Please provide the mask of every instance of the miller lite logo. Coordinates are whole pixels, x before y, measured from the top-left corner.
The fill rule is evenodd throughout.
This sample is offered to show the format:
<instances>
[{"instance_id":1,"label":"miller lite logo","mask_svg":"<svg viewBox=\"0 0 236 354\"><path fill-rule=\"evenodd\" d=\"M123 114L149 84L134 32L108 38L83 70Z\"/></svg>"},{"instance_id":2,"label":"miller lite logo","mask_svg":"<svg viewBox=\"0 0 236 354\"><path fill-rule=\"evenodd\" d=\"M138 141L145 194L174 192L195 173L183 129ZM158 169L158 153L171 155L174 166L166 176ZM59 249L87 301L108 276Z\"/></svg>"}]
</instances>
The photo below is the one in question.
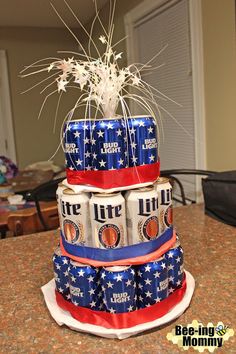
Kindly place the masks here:
<instances>
[{"instance_id":1,"label":"miller lite logo","mask_svg":"<svg viewBox=\"0 0 236 354\"><path fill-rule=\"evenodd\" d=\"M95 220L100 223L105 223L107 220L120 217L122 215L121 210L122 212L122 205L118 205L114 206L110 204L108 205L102 205L94 203L94 220Z\"/></svg>"},{"instance_id":2,"label":"miller lite logo","mask_svg":"<svg viewBox=\"0 0 236 354\"><path fill-rule=\"evenodd\" d=\"M81 214L80 210L81 206L80 204L70 204L67 200L66 202L62 200L61 203L61 212L63 216L64 217L74 215L81 215Z\"/></svg>"},{"instance_id":3,"label":"miller lite logo","mask_svg":"<svg viewBox=\"0 0 236 354\"><path fill-rule=\"evenodd\" d=\"M169 189L165 189L161 190L161 205L166 205L166 206L170 204L172 201L172 190L170 187Z\"/></svg>"},{"instance_id":4,"label":"miller lite logo","mask_svg":"<svg viewBox=\"0 0 236 354\"><path fill-rule=\"evenodd\" d=\"M165 212L164 217L164 221L167 227L170 227L172 225L173 221L173 210L172 205L168 207Z\"/></svg>"},{"instance_id":5,"label":"miller lite logo","mask_svg":"<svg viewBox=\"0 0 236 354\"><path fill-rule=\"evenodd\" d=\"M111 248L116 248L119 244L121 236L120 229L116 225L112 224L104 224L99 230L98 234L99 240L103 247L108 249Z\"/></svg>"},{"instance_id":6,"label":"miller lite logo","mask_svg":"<svg viewBox=\"0 0 236 354\"><path fill-rule=\"evenodd\" d=\"M142 199L138 199L139 203L139 211L138 215L143 216L150 216L152 212L158 210L158 198L156 197L151 197L153 198Z\"/></svg>"},{"instance_id":7,"label":"miller lite logo","mask_svg":"<svg viewBox=\"0 0 236 354\"><path fill-rule=\"evenodd\" d=\"M158 218L155 216L151 216L153 217L148 218L145 222L143 226L143 233L144 237L148 240L153 240L157 238L159 231L159 227Z\"/></svg>"},{"instance_id":8,"label":"miller lite logo","mask_svg":"<svg viewBox=\"0 0 236 354\"><path fill-rule=\"evenodd\" d=\"M66 219L65 219L63 223L64 235L65 239L70 243L75 243L79 240L80 236L80 230L77 224L75 224L72 220Z\"/></svg>"}]
</instances>

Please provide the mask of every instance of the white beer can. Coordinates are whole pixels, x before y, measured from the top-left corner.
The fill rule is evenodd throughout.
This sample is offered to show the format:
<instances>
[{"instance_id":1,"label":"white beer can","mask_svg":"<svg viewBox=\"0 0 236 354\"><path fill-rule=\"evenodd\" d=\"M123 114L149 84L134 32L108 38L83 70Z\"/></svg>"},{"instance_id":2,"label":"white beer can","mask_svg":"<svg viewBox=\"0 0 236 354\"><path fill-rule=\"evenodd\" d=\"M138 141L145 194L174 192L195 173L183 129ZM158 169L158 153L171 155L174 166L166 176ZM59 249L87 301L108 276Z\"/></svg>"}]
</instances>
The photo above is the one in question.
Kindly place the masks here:
<instances>
[{"instance_id":1,"label":"white beer can","mask_svg":"<svg viewBox=\"0 0 236 354\"><path fill-rule=\"evenodd\" d=\"M126 217L125 201L121 193L117 193L107 194L93 194L90 200L90 212L92 231L93 246L99 248L110 249L122 247L127 245Z\"/></svg>"},{"instance_id":2,"label":"white beer can","mask_svg":"<svg viewBox=\"0 0 236 354\"><path fill-rule=\"evenodd\" d=\"M57 202L58 212L59 219L60 229L63 230L63 222L61 210L61 199L63 192L66 188L61 182L60 184L59 182L58 187L56 191L56 198Z\"/></svg>"},{"instance_id":3,"label":"white beer can","mask_svg":"<svg viewBox=\"0 0 236 354\"><path fill-rule=\"evenodd\" d=\"M157 238L159 234L158 206L158 195L154 187L140 188L142 189L132 190L128 191L125 196L126 200L127 219L127 223L128 241L129 245L136 244L142 242L153 240Z\"/></svg>"},{"instance_id":4,"label":"white beer can","mask_svg":"<svg viewBox=\"0 0 236 354\"><path fill-rule=\"evenodd\" d=\"M162 233L168 228L172 226L173 222L173 216L172 195L172 187L170 183L168 178L163 177L159 177L156 183L155 182L155 187L157 191L159 200L159 224L161 233Z\"/></svg>"},{"instance_id":5,"label":"white beer can","mask_svg":"<svg viewBox=\"0 0 236 354\"><path fill-rule=\"evenodd\" d=\"M63 224L62 230L65 238L68 243L78 244L80 245L91 246L91 231L89 213L89 193L76 193L72 190L68 188L64 190L61 199L61 206L62 226Z\"/></svg>"}]
</instances>

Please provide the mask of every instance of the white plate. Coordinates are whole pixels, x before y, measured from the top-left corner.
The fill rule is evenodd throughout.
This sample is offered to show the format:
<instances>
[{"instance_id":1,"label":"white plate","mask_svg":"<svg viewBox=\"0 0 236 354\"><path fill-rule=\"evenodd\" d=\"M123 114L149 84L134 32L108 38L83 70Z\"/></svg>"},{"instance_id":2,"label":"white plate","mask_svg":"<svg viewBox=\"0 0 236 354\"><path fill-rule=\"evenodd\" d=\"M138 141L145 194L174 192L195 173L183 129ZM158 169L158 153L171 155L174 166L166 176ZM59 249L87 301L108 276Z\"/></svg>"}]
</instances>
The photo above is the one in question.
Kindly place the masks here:
<instances>
[{"instance_id":1,"label":"white plate","mask_svg":"<svg viewBox=\"0 0 236 354\"><path fill-rule=\"evenodd\" d=\"M185 271L186 276L186 280L187 286L185 294L181 302L179 303L173 308L167 314L162 317L150 322L144 324L140 324L129 328L121 329L108 329L101 326L93 325L80 322L72 317L69 312L62 310L57 304L55 294L55 283L53 279L48 283L41 288L44 295L45 301L51 315L57 323L61 326L66 325L72 329L77 331L91 333L98 336L109 338L113 338L124 339L136 334L144 331L150 329L161 326L175 319L181 315L186 309L189 305L194 291L195 286L195 282L193 277L189 272Z\"/></svg>"}]
</instances>

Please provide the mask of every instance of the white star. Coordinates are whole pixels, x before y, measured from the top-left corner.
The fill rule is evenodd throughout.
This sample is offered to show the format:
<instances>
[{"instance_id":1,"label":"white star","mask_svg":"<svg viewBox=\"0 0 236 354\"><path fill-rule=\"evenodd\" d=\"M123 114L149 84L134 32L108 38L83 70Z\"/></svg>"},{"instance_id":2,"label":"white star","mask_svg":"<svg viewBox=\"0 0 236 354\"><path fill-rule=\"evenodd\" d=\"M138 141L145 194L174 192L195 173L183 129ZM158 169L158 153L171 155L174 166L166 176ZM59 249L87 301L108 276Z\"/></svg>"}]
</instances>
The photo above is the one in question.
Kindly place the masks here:
<instances>
[{"instance_id":1,"label":"white star","mask_svg":"<svg viewBox=\"0 0 236 354\"><path fill-rule=\"evenodd\" d=\"M84 140L85 145L86 144L89 144L90 141L91 140L86 137Z\"/></svg>"},{"instance_id":2,"label":"white star","mask_svg":"<svg viewBox=\"0 0 236 354\"><path fill-rule=\"evenodd\" d=\"M57 83L58 88L58 92L62 91L66 92L65 86L69 83L68 82L67 80L58 80Z\"/></svg>"},{"instance_id":3,"label":"white star","mask_svg":"<svg viewBox=\"0 0 236 354\"><path fill-rule=\"evenodd\" d=\"M67 288L69 288L69 286L70 286L68 282L65 284L66 289Z\"/></svg>"},{"instance_id":4,"label":"white star","mask_svg":"<svg viewBox=\"0 0 236 354\"><path fill-rule=\"evenodd\" d=\"M152 305L149 303L147 303L145 307L150 307Z\"/></svg>"},{"instance_id":5,"label":"white star","mask_svg":"<svg viewBox=\"0 0 236 354\"><path fill-rule=\"evenodd\" d=\"M139 299L139 301L143 302L143 298L140 294Z\"/></svg>"},{"instance_id":6,"label":"white star","mask_svg":"<svg viewBox=\"0 0 236 354\"><path fill-rule=\"evenodd\" d=\"M138 276L142 277L142 274L140 270L137 272Z\"/></svg>"},{"instance_id":7,"label":"white star","mask_svg":"<svg viewBox=\"0 0 236 354\"><path fill-rule=\"evenodd\" d=\"M176 283L177 286L180 286L181 285L181 281L179 279Z\"/></svg>"},{"instance_id":8,"label":"white star","mask_svg":"<svg viewBox=\"0 0 236 354\"><path fill-rule=\"evenodd\" d=\"M93 158L93 159L97 159L97 154L95 153L92 154Z\"/></svg>"},{"instance_id":9,"label":"white star","mask_svg":"<svg viewBox=\"0 0 236 354\"><path fill-rule=\"evenodd\" d=\"M65 264L63 265L68 264L68 259L63 259L63 264Z\"/></svg>"},{"instance_id":10,"label":"white star","mask_svg":"<svg viewBox=\"0 0 236 354\"><path fill-rule=\"evenodd\" d=\"M75 161L78 167L79 164L81 167L83 160L78 159L78 160Z\"/></svg>"},{"instance_id":11,"label":"white star","mask_svg":"<svg viewBox=\"0 0 236 354\"><path fill-rule=\"evenodd\" d=\"M131 145L132 149L136 149L137 144L134 142L133 142L129 145Z\"/></svg>"},{"instance_id":12,"label":"white star","mask_svg":"<svg viewBox=\"0 0 236 354\"><path fill-rule=\"evenodd\" d=\"M150 161L154 161L155 157L156 156L153 155L149 156Z\"/></svg>"},{"instance_id":13,"label":"white star","mask_svg":"<svg viewBox=\"0 0 236 354\"><path fill-rule=\"evenodd\" d=\"M160 296L159 298L158 296L155 300L156 303L160 302L161 300Z\"/></svg>"},{"instance_id":14,"label":"white star","mask_svg":"<svg viewBox=\"0 0 236 354\"><path fill-rule=\"evenodd\" d=\"M102 132L101 130L97 132L98 136L99 137L103 137L104 133L105 132Z\"/></svg>"},{"instance_id":15,"label":"white star","mask_svg":"<svg viewBox=\"0 0 236 354\"><path fill-rule=\"evenodd\" d=\"M88 278L88 281L91 282L94 280L94 276L93 278L91 274Z\"/></svg>"},{"instance_id":16,"label":"white star","mask_svg":"<svg viewBox=\"0 0 236 354\"><path fill-rule=\"evenodd\" d=\"M88 128L89 128L87 124L84 124L83 127L84 130L88 130Z\"/></svg>"},{"instance_id":17,"label":"white star","mask_svg":"<svg viewBox=\"0 0 236 354\"><path fill-rule=\"evenodd\" d=\"M149 127L148 130L149 133L153 133L153 128L151 127Z\"/></svg>"},{"instance_id":18,"label":"white star","mask_svg":"<svg viewBox=\"0 0 236 354\"><path fill-rule=\"evenodd\" d=\"M148 264L146 267L145 265L145 272L150 272L151 268Z\"/></svg>"},{"instance_id":19,"label":"white star","mask_svg":"<svg viewBox=\"0 0 236 354\"><path fill-rule=\"evenodd\" d=\"M102 296L102 292L99 292L98 295L99 298L103 297Z\"/></svg>"},{"instance_id":20,"label":"white star","mask_svg":"<svg viewBox=\"0 0 236 354\"><path fill-rule=\"evenodd\" d=\"M100 162L99 160L100 167L105 167L106 161L101 160Z\"/></svg>"},{"instance_id":21,"label":"white star","mask_svg":"<svg viewBox=\"0 0 236 354\"><path fill-rule=\"evenodd\" d=\"M93 168L89 165L87 165L85 169L89 171Z\"/></svg>"},{"instance_id":22,"label":"white star","mask_svg":"<svg viewBox=\"0 0 236 354\"><path fill-rule=\"evenodd\" d=\"M106 275L105 272L101 273L101 277L103 280L106 276Z\"/></svg>"},{"instance_id":23,"label":"white star","mask_svg":"<svg viewBox=\"0 0 236 354\"><path fill-rule=\"evenodd\" d=\"M132 162L135 163L137 162L138 158L134 156L132 158Z\"/></svg>"},{"instance_id":24,"label":"white star","mask_svg":"<svg viewBox=\"0 0 236 354\"><path fill-rule=\"evenodd\" d=\"M91 289L87 292L91 295L95 294L95 289Z\"/></svg>"},{"instance_id":25,"label":"white star","mask_svg":"<svg viewBox=\"0 0 236 354\"><path fill-rule=\"evenodd\" d=\"M177 257L176 260L177 263L180 263L181 259L180 257Z\"/></svg>"},{"instance_id":26,"label":"white star","mask_svg":"<svg viewBox=\"0 0 236 354\"><path fill-rule=\"evenodd\" d=\"M138 288L141 289L143 288L143 285L140 283L138 283Z\"/></svg>"},{"instance_id":27,"label":"white star","mask_svg":"<svg viewBox=\"0 0 236 354\"><path fill-rule=\"evenodd\" d=\"M88 150L86 153L85 151L85 157L88 158L89 158L91 154Z\"/></svg>"},{"instance_id":28,"label":"white star","mask_svg":"<svg viewBox=\"0 0 236 354\"><path fill-rule=\"evenodd\" d=\"M71 296L70 294L67 294L66 297L68 300L72 297Z\"/></svg>"},{"instance_id":29,"label":"white star","mask_svg":"<svg viewBox=\"0 0 236 354\"><path fill-rule=\"evenodd\" d=\"M77 132L73 133L75 138L79 138L81 134L80 132L76 131Z\"/></svg>"},{"instance_id":30,"label":"white star","mask_svg":"<svg viewBox=\"0 0 236 354\"><path fill-rule=\"evenodd\" d=\"M72 300L72 303L76 306L78 306L78 302L77 304L76 300Z\"/></svg>"},{"instance_id":31,"label":"white star","mask_svg":"<svg viewBox=\"0 0 236 354\"><path fill-rule=\"evenodd\" d=\"M56 264L56 269L60 270L61 268L62 267L58 264Z\"/></svg>"},{"instance_id":32,"label":"white star","mask_svg":"<svg viewBox=\"0 0 236 354\"><path fill-rule=\"evenodd\" d=\"M82 268L78 273L79 276L83 277L85 272L84 270L83 272Z\"/></svg>"},{"instance_id":33,"label":"white star","mask_svg":"<svg viewBox=\"0 0 236 354\"><path fill-rule=\"evenodd\" d=\"M109 129L113 129L113 125L109 122L107 125L108 130Z\"/></svg>"},{"instance_id":34,"label":"white star","mask_svg":"<svg viewBox=\"0 0 236 354\"><path fill-rule=\"evenodd\" d=\"M128 308L129 313L130 312L133 311L133 306L130 305Z\"/></svg>"},{"instance_id":35,"label":"white star","mask_svg":"<svg viewBox=\"0 0 236 354\"><path fill-rule=\"evenodd\" d=\"M97 144L96 143L96 140L95 139L91 139L92 146L93 145Z\"/></svg>"},{"instance_id":36,"label":"white star","mask_svg":"<svg viewBox=\"0 0 236 354\"><path fill-rule=\"evenodd\" d=\"M58 290L60 293L63 293L63 288L60 287Z\"/></svg>"},{"instance_id":37,"label":"white star","mask_svg":"<svg viewBox=\"0 0 236 354\"><path fill-rule=\"evenodd\" d=\"M174 291L175 290L171 287L170 289L169 287L169 293L173 293Z\"/></svg>"},{"instance_id":38,"label":"white star","mask_svg":"<svg viewBox=\"0 0 236 354\"><path fill-rule=\"evenodd\" d=\"M174 265L170 264L168 267L168 270L173 270L174 269Z\"/></svg>"},{"instance_id":39,"label":"white star","mask_svg":"<svg viewBox=\"0 0 236 354\"><path fill-rule=\"evenodd\" d=\"M72 172L74 169L71 165L69 168Z\"/></svg>"},{"instance_id":40,"label":"white star","mask_svg":"<svg viewBox=\"0 0 236 354\"><path fill-rule=\"evenodd\" d=\"M118 160L120 166L124 164L124 160L120 158L120 160Z\"/></svg>"},{"instance_id":41,"label":"white star","mask_svg":"<svg viewBox=\"0 0 236 354\"><path fill-rule=\"evenodd\" d=\"M68 271L65 271L63 274L66 276L70 275L69 274Z\"/></svg>"},{"instance_id":42,"label":"white star","mask_svg":"<svg viewBox=\"0 0 236 354\"><path fill-rule=\"evenodd\" d=\"M91 308L92 307L95 307L96 306L96 302L94 301L93 301L89 304Z\"/></svg>"},{"instance_id":43,"label":"white star","mask_svg":"<svg viewBox=\"0 0 236 354\"><path fill-rule=\"evenodd\" d=\"M73 275L71 278L72 282L76 282L76 279Z\"/></svg>"},{"instance_id":44,"label":"white star","mask_svg":"<svg viewBox=\"0 0 236 354\"><path fill-rule=\"evenodd\" d=\"M68 124L66 128L66 131L70 131L71 129L71 125Z\"/></svg>"},{"instance_id":45,"label":"white star","mask_svg":"<svg viewBox=\"0 0 236 354\"><path fill-rule=\"evenodd\" d=\"M132 282L129 278L126 283L125 282L126 286L128 286L132 284Z\"/></svg>"},{"instance_id":46,"label":"white star","mask_svg":"<svg viewBox=\"0 0 236 354\"><path fill-rule=\"evenodd\" d=\"M109 281L107 284L108 288L113 288L114 284Z\"/></svg>"},{"instance_id":47,"label":"white star","mask_svg":"<svg viewBox=\"0 0 236 354\"><path fill-rule=\"evenodd\" d=\"M135 273L134 269L131 269L131 274L135 275Z\"/></svg>"},{"instance_id":48,"label":"white star","mask_svg":"<svg viewBox=\"0 0 236 354\"><path fill-rule=\"evenodd\" d=\"M144 127L144 122L142 121L139 122L139 127Z\"/></svg>"},{"instance_id":49,"label":"white star","mask_svg":"<svg viewBox=\"0 0 236 354\"><path fill-rule=\"evenodd\" d=\"M116 310L111 307L109 311L111 311L109 312L113 314L117 311Z\"/></svg>"},{"instance_id":50,"label":"white star","mask_svg":"<svg viewBox=\"0 0 236 354\"><path fill-rule=\"evenodd\" d=\"M119 129L116 131L117 135L118 136L122 136L122 131L123 130Z\"/></svg>"},{"instance_id":51,"label":"white star","mask_svg":"<svg viewBox=\"0 0 236 354\"><path fill-rule=\"evenodd\" d=\"M151 285L151 283L152 283L150 279L149 280L148 278L144 280L146 285Z\"/></svg>"},{"instance_id":52,"label":"white star","mask_svg":"<svg viewBox=\"0 0 236 354\"><path fill-rule=\"evenodd\" d=\"M161 264L162 269L165 269L166 267L166 265L163 261Z\"/></svg>"},{"instance_id":53,"label":"white star","mask_svg":"<svg viewBox=\"0 0 236 354\"><path fill-rule=\"evenodd\" d=\"M170 251L167 255L168 255L168 258L173 258L173 254L174 256L173 252Z\"/></svg>"},{"instance_id":54,"label":"white star","mask_svg":"<svg viewBox=\"0 0 236 354\"><path fill-rule=\"evenodd\" d=\"M174 281L174 277L172 276L169 277L169 282L173 282Z\"/></svg>"},{"instance_id":55,"label":"white star","mask_svg":"<svg viewBox=\"0 0 236 354\"><path fill-rule=\"evenodd\" d=\"M129 130L130 134L135 134L136 130L136 128L135 130L133 126L132 129Z\"/></svg>"},{"instance_id":56,"label":"white star","mask_svg":"<svg viewBox=\"0 0 236 354\"><path fill-rule=\"evenodd\" d=\"M148 291L149 292L145 292L146 296L146 297L150 297L151 298L152 293Z\"/></svg>"},{"instance_id":57,"label":"white star","mask_svg":"<svg viewBox=\"0 0 236 354\"><path fill-rule=\"evenodd\" d=\"M122 281L123 278L121 274L118 274L115 278L117 282L120 281Z\"/></svg>"},{"instance_id":58,"label":"white star","mask_svg":"<svg viewBox=\"0 0 236 354\"><path fill-rule=\"evenodd\" d=\"M155 278L159 278L160 276L160 272L156 271L154 274Z\"/></svg>"}]
</instances>

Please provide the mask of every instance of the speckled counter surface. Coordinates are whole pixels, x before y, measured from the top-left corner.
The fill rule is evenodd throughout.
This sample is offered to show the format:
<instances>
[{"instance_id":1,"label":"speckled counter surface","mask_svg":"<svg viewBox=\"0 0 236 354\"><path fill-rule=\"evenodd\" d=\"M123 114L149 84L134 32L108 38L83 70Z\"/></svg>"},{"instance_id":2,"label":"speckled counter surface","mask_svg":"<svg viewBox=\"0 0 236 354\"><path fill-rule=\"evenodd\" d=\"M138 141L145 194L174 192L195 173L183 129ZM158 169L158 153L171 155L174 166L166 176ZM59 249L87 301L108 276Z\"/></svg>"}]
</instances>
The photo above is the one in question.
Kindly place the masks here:
<instances>
[{"instance_id":1,"label":"speckled counter surface","mask_svg":"<svg viewBox=\"0 0 236 354\"><path fill-rule=\"evenodd\" d=\"M184 264L186 269L192 273L196 282L196 289L190 306L182 316L170 324L160 329L149 331L141 335L120 341L115 339L105 339L86 334L75 332L65 327L59 327L51 317L46 307L40 287L49 281L53 276L51 259L53 250L58 241L58 233L53 231L10 239L0 240L0 275L1 279L0 298L0 353L90 353L141 353L145 354L158 353L180 353L179 349L165 338L167 334L173 329L175 324L187 324L196 319L205 325L209 322L216 324L220 320L235 330L236 308L236 291L235 282L236 256L236 229L218 222L204 215L202 206L196 206L176 208L174 214L174 223L179 233L185 256ZM235 336L226 341L222 349L217 349L215 353L236 353ZM196 353L192 348L187 352Z\"/></svg>"}]
</instances>

